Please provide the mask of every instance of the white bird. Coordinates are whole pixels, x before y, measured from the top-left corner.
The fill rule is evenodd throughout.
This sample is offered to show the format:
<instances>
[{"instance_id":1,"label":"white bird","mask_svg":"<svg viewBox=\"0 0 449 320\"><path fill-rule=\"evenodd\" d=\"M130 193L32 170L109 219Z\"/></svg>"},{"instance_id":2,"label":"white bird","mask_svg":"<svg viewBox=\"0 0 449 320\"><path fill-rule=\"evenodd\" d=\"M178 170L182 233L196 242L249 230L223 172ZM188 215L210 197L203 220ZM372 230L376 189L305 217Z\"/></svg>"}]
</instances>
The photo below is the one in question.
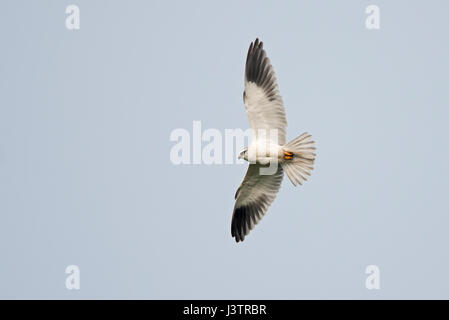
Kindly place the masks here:
<instances>
[{"instance_id":1,"label":"white bird","mask_svg":"<svg viewBox=\"0 0 449 320\"><path fill-rule=\"evenodd\" d=\"M274 70L263 48L263 43L256 39L250 46L248 51L245 72L245 86L243 98L252 133L252 140L249 146L239 153L239 159L244 159L250 162L247 172L235 195L235 203L231 225L231 234L237 242L242 241L265 214L278 193L285 172L294 186L301 184L310 176L315 158L315 147L310 135L305 132L290 142L286 144L286 129L287 123L282 99L280 95Z\"/></svg>"}]
</instances>

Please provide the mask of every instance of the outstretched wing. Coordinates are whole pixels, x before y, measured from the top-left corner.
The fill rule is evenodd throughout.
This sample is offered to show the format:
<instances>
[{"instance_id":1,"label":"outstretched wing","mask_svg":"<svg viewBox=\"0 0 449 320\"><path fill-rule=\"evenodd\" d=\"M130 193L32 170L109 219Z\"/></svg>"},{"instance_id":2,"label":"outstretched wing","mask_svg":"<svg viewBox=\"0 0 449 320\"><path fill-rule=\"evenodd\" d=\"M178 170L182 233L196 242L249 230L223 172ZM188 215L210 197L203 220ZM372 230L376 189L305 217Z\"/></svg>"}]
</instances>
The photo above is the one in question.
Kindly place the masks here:
<instances>
[{"instance_id":1,"label":"outstretched wing","mask_svg":"<svg viewBox=\"0 0 449 320\"><path fill-rule=\"evenodd\" d=\"M260 175L260 168L264 166L257 164L250 164L244 179L237 191L235 197L236 201L232 218L231 227L231 235L235 238L236 242L243 241L245 237L264 216L268 208L274 200L280 188L283 177L283 171L282 166L278 165L276 173L269 175Z\"/></svg>"},{"instance_id":2,"label":"outstretched wing","mask_svg":"<svg viewBox=\"0 0 449 320\"><path fill-rule=\"evenodd\" d=\"M250 46L248 51L245 72L245 89L243 97L251 129L257 134L259 129L278 129L278 144L283 145L286 139L286 129L287 123L282 99L280 95L278 86L274 70L263 48L263 43L256 39ZM266 137L270 138L270 131L266 131Z\"/></svg>"}]
</instances>

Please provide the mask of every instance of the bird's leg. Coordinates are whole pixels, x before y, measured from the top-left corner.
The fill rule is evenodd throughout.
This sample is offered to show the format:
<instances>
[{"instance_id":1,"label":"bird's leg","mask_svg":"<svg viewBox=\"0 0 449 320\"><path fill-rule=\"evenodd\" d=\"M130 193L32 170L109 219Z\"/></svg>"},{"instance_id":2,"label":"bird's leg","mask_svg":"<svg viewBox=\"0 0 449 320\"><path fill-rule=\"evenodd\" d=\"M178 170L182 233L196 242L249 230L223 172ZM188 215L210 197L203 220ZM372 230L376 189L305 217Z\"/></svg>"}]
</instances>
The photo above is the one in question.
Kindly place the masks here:
<instances>
[{"instance_id":1,"label":"bird's leg","mask_svg":"<svg viewBox=\"0 0 449 320\"><path fill-rule=\"evenodd\" d=\"M293 158L293 154L292 152L284 151L284 159L287 160L291 160Z\"/></svg>"}]
</instances>

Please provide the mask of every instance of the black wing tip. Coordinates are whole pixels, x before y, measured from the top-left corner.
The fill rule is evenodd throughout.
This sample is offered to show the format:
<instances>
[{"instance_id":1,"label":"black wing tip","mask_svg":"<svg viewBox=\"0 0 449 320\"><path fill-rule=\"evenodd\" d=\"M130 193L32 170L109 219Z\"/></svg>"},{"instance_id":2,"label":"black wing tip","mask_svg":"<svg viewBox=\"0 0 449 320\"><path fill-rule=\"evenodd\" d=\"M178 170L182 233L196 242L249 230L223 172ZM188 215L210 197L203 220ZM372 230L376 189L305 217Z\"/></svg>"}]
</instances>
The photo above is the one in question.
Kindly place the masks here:
<instances>
[{"instance_id":1,"label":"black wing tip","mask_svg":"<svg viewBox=\"0 0 449 320\"><path fill-rule=\"evenodd\" d=\"M262 49L263 47L263 42L258 39L260 38L256 37L255 41L253 43L252 41L253 47L257 47L258 49Z\"/></svg>"},{"instance_id":2,"label":"black wing tip","mask_svg":"<svg viewBox=\"0 0 449 320\"><path fill-rule=\"evenodd\" d=\"M234 231L231 231L231 234L234 239L236 243L242 242L244 241L246 236L248 235L249 231L246 234L240 231L236 231L238 230Z\"/></svg>"},{"instance_id":3,"label":"black wing tip","mask_svg":"<svg viewBox=\"0 0 449 320\"><path fill-rule=\"evenodd\" d=\"M263 48L263 42L260 42L258 38L253 42L251 42L247 55L245 75L247 80L259 84L261 81L262 76L261 71L265 68L266 62L265 60L266 54Z\"/></svg>"},{"instance_id":4,"label":"black wing tip","mask_svg":"<svg viewBox=\"0 0 449 320\"><path fill-rule=\"evenodd\" d=\"M245 237L246 236L242 236L239 234L234 232L234 230L232 230L231 232L231 236L236 239L234 239L236 243L243 242Z\"/></svg>"},{"instance_id":5,"label":"black wing tip","mask_svg":"<svg viewBox=\"0 0 449 320\"><path fill-rule=\"evenodd\" d=\"M249 48L248 53L254 49L259 48L257 49L262 49L263 47L263 42L258 39L260 38L256 37L256 39L250 43L250 47Z\"/></svg>"},{"instance_id":6,"label":"black wing tip","mask_svg":"<svg viewBox=\"0 0 449 320\"><path fill-rule=\"evenodd\" d=\"M256 201L252 203L247 205L243 205L234 209L231 225L231 234L235 239L237 243L245 240L245 238L259 221L261 220L269 204L268 198L265 196L260 196ZM266 209L262 209L264 206Z\"/></svg>"},{"instance_id":7,"label":"black wing tip","mask_svg":"<svg viewBox=\"0 0 449 320\"><path fill-rule=\"evenodd\" d=\"M249 215L248 208L245 206L240 206L242 207L235 208L231 224L231 233L232 237L234 237L236 242L244 241L245 237L249 232L250 230L248 222Z\"/></svg>"},{"instance_id":8,"label":"black wing tip","mask_svg":"<svg viewBox=\"0 0 449 320\"><path fill-rule=\"evenodd\" d=\"M237 243L242 242L244 241L245 237L244 235L239 235L237 234L232 236L235 238L235 242Z\"/></svg>"},{"instance_id":9,"label":"black wing tip","mask_svg":"<svg viewBox=\"0 0 449 320\"><path fill-rule=\"evenodd\" d=\"M245 71L245 77L246 81L254 83L258 86L264 89L270 101L275 100L277 95L277 90L276 79L269 59L263 47L263 42L256 38L255 42L251 42L248 52L247 57Z\"/></svg>"}]
</instances>

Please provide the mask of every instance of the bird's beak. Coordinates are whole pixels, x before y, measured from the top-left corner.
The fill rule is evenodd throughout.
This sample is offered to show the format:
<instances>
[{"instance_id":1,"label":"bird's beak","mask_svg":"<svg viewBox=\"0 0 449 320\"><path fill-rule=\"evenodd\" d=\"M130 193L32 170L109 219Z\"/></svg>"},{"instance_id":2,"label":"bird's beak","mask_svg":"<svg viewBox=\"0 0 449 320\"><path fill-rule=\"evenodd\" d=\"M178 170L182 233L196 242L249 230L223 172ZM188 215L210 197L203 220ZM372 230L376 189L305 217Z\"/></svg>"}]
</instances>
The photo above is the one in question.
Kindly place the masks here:
<instances>
[{"instance_id":1,"label":"bird's beak","mask_svg":"<svg viewBox=\"0 0 449 320\"><path fill-rule=\"evenodd\" d=\"M241 153L240 155L239 153L238 158L239 160L243 158Z\"/></svg>"}]
</instances>

